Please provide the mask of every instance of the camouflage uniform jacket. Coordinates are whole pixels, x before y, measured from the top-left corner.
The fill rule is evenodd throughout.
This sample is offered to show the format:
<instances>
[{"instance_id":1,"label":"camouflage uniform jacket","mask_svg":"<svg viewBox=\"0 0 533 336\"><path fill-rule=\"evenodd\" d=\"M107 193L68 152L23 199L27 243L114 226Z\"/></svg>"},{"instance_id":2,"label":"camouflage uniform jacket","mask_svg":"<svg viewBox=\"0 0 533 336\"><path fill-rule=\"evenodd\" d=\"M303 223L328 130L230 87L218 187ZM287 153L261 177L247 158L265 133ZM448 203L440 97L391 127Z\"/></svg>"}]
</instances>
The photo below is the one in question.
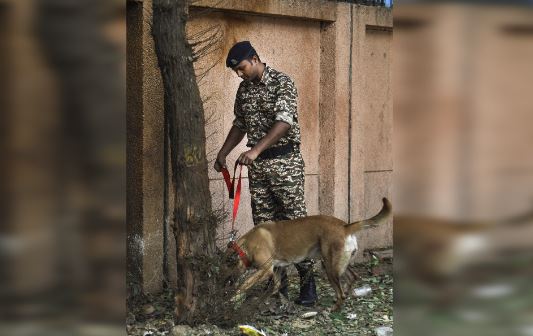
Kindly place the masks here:
<instances>
[{"instance_id":1,"label":"camouflage uniform jacket","mask_svg":"<svg viewBox=\"0 0 533 336\"><path fill-rule=\"evenodd\" d=\"M290 143L297 144L301 143L300 127L298 123L297 100L297 91L293 81L290 77L266 65L261 80L257 82L249 81L242 81L237 92L234 108L235 119L232 124L247 134L248 140L247 147L254 147L271 129L275 122L280 121L288 123L291 127L287 133L275 144L272 147L283 145Z\"/></svg>"}]
</instances>

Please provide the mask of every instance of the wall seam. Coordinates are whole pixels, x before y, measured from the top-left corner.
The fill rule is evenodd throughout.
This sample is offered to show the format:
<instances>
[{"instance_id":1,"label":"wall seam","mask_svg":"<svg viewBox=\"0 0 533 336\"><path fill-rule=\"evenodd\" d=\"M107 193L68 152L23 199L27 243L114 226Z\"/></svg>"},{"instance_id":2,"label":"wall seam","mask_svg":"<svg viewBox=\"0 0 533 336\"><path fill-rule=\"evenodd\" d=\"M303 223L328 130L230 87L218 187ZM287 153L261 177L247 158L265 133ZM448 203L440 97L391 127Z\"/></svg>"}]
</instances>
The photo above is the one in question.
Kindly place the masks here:
<instances>
[{"instance_id":1,"label":"wall seam","mask_svg":"<svg viewBox=\"0 0 533 336\"><path fill-rule=\"evenodd\" d=\"M353 55L353 5L350 5L350 40L349 63L349 96L348 119L348 222L352 221L351 220L351 188L352 170L351 166L352 160L352 77Z\"/></svg>"}]
</instances>

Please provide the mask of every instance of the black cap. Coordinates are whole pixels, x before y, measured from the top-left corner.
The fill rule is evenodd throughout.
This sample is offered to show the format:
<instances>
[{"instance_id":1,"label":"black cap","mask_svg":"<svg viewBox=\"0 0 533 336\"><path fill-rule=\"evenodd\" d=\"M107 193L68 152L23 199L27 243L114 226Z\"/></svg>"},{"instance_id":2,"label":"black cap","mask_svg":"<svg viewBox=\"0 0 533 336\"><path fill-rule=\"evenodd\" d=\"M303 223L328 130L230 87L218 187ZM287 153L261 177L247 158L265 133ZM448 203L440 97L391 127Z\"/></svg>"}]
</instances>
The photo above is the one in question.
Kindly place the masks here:
<instances>
[{"instance_id":1,"label":"black cap","mask_svg":"<svg viewBox=\"0 0 533 336\"><path fill-rule=\"evenodd\" d=\"M237 43L229 50L228 55L226 61L226 66L230 68L236 67L241 61L246 59L257 53L249 41L242 41Z\"/></svg>"}]
</instances>

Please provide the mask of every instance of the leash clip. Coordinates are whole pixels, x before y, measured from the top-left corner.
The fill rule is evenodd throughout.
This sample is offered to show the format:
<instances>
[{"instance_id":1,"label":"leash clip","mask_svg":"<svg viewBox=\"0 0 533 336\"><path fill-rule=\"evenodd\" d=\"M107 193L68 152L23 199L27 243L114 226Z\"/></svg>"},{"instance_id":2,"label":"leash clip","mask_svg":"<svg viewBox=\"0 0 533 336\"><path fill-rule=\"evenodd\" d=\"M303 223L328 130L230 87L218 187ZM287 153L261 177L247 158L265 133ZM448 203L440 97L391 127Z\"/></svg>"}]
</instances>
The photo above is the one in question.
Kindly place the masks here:
<instances>
[{"instance_id":1,"label":"leash clip","mask_svg":"<svg viewBox=\"0 0 533 336\"><path fill-rule=\"evenodd\" d=\"M230 233L230 243L235 241L237 236L237 232L239 231L235 230L232 230Z\"/></svg>"}]
</instances>

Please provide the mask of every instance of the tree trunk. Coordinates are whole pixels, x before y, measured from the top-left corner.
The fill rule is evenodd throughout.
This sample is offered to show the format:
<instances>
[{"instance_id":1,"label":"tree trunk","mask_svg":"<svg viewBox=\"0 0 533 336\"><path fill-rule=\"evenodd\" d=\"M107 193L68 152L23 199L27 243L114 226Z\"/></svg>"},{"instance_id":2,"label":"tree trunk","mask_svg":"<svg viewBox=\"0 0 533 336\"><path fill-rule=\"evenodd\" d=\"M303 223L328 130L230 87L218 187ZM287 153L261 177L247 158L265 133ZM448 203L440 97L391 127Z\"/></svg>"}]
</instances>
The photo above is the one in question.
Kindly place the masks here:
<instances>
[{"instance_id":1,"label":"tree trunk","mask_svg":"<svg viewBox=\"0 0 533 336\"><path fill-rule=\"evenodd\" d=\"M185 27L188 13L188 0L153 0L153 34L156 52L164 86L164 111L168 129L170 159L172 174L172 186L175 194L173 231L176 243L178 282L176 298L176 315L180 322L192 322L196 313L203 309L198 290L201 281L209 281L201 275L202 260L214 253L216 225L212 218L211 205L205 148L205 123L203 107L193 67L193 52L187 40Z\"/></svg>"}]
</instances>

